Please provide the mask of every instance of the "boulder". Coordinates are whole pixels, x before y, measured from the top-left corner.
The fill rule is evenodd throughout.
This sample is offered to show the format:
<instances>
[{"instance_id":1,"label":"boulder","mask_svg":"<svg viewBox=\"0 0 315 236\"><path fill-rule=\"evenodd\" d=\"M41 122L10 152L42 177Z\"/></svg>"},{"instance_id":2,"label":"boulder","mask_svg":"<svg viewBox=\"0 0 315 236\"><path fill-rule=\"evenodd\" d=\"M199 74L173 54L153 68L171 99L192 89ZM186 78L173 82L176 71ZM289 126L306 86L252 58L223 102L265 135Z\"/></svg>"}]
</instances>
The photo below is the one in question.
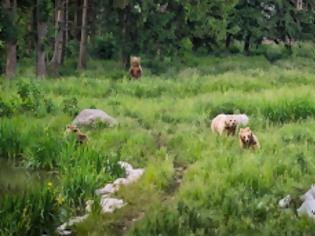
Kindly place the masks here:
<instances>
[{"instance_id":1,"label":"boulder","mask_svg":"<svg viewBox=\"0 0 315 236\"><path fill-rule=\"evenodd\" d=\"M288 195L286 196L279 201L278 206L281 208L287 208L291 202L291 200L292 200L290 195Z\"/></svg>"},{"instance_id":2,"label":"boulder","mask_svg":"<svg viewBox=\"0 0 315 236\"><path fill-rule=\"evenodd\" d=\"M140 169L140 168L138 169L132 169L131 171L127 172L127 184L133 183L137 181L143 174L144 173L144 169Z\"/></svg>"},{"instance_id":3,"label":"boulder","mask_svg":"<svg viewBox=\"0 0 315 236\"><path fill-rule=\"evenodd\" d=\"M111 213L113 212L117 209L121 208L126 205L123 200L114 198L103 197L101 200L101 205L103 214L104 213Z\"/></svg>"},{"instance_id":4,"label":"boulder","mask_svg":"<svg viewBox=\"0 0 315 236\"><path fill-rule=\"evenodd\" d=\"M60 235L71 235L73 231L69 230L69 228L76 224L83 222L84 220L88 218L89 215L87 214L83 216L74 217L70 219L65 223L59 226L56 231Z\"/></svg>"},{"instance_id":5,"label":"boulder","mask_svg":"<svg viewBox=\"0 0 315 236\"><path fill-rule=\"evenodd\" d=\"M312 185L308 191L303 195L301 196L301 200L307 201L308 200L315 200L315 185Z\"/></svg>"},{"instance_id":6,"label":"boulder","mask_svg":"<svg viewBox=\"0 0 315 236\"><path fill-rule=\"evenodd\" d=\"M95 191L96 195L99 195L112 194L118 191L119 190L119 186L117 185L116 185L109 183L110 184L106 184L103 188L98 189Z\"/></svg>"},{"instance_id":7,"label":"boulder","mask_svg":"<svg viewBox=\"0 0 315 236\"><path fill-rule=\"evenodd\" d=\"M104 123L105 123L110 127L112 127L118 124L118 121L114 118L108 115L108 114L101 110L97 109L84 109L78 114L72 122L72 124L79 126L91 125L98 121Z\"/></svg>"},{"instance_id":8,"label":"boulder","mask_svg":"<svg viewBox=\"0 0 315 236\"><path fill-rule=\"evenodd\" d=\"M303 216L301 215L306 215L311 218L315 218L315 200L313 199L309 200L304 201L300 207L300 208L297 209L298 215Z\"/></svg>"}]
</instances>

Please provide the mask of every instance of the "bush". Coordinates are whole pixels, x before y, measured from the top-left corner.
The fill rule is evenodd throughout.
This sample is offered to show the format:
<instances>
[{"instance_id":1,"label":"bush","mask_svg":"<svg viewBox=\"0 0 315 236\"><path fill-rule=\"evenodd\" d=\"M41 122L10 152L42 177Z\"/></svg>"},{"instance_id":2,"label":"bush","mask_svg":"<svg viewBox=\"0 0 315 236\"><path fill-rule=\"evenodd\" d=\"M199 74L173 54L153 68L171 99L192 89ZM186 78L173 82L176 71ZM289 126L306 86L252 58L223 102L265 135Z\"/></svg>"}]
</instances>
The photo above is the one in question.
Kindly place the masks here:
<instances>
[{"instance_id":1,"label":"bush","mask_svg":"<svg viewBox=\"0 0 315 236\"><path fill-rule=\"evenodd\" d=\"M14 112L15 109L14 104L10 103L11 102L6 101L2 98L0 96L0 117L9 116L11 116Z\"/></svg>"},{"instance_id":2,"label":"bush","mask_svg":"<svg viewBox=\"0 0 315 236\"><path fill-rule=\"evenodd\" d=\"M52 99L48 98L44 98L44 103L46 110L47 113L51 113L55 112L57 108L53 102Z\"/></svg>"},{"instance_id":3,"label":"bush","mask_svg":"<svg viewBox=\"0 0 315 236\"><path fill-rule=\"evenodd\" d=\"M70 116L74 116L78 114L79 111L78 102L77 98L74 97L70 98L64 99L62 103L63 103L63 112L69 114Z\"/></svg>"},{"instance_id":4,"label":"bush","mask_svg":"<svg viewBox=\"0 0 315 236\"><path fill-rule=\"evenodd\" d=\"M18 91L17 92L22 100L22 108L26 111L30 111L37 112L40 106L41 101L43 98L43 97L40 90L37 85L35 85L31 80L30 82L22 80L17 83L17 87Z\"/></svg>"},{"instance_id":5,"label":"bush","mask_svg":"<svg viewBox=\"0 0 315 236\"><path fill-rule=\"evenodd\" d=\"M315 60L315 47L313 43L309 42L302 42L293 47L293 55L300 57L309 58Z\"/></svg>"},{"instance_id":6,"label":"bush","mask_svg":"<svg viewBox=\"0 0 315 236\"><path fill-rule=\"evenodd\" d=\"M267 60L271 62L274 62L281 59L288 57L290 53L288 50L281 46L266 46L266 47L263 53Z\"/></svg>"},{"instance_id":7,"label":"bush","mask_svg":"<svg viewBox=\"0 0 315 236\"><path fill-rule=\"evenodd\" d=\"M103 59L110 59L113 57L115 50L115 43L114 38L112 33L110 33L100 36L98 36L94 41L93 45L92 46L92 53L96 58Z\"/></svg>"}]
</instances>

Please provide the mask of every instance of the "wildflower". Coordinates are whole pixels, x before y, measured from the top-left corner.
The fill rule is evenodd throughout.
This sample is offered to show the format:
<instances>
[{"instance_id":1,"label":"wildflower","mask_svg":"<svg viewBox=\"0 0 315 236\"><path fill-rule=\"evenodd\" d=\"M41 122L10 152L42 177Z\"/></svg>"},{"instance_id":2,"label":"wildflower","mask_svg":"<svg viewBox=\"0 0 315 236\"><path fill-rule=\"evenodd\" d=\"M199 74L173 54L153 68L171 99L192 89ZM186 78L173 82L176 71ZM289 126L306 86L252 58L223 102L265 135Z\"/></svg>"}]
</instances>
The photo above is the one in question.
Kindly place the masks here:
<instances>
[{"instance_id":1,"label":"wildflower","mask_svg":"<svg viewBox=\"0 0 315 236\"><path fill-rule=\"evenodd\" d=\"M58 205L62 205L65 201L65 199L62 195L58 195L57 200L56 198Z\"/></svg>"},{"instance_id":2,"label":"wildflower","mask_svg":"<svg viewBox=\"0 0 315 236\"><path fill-rule=\"evenodd\" d=\"M53 184L50 180L47 184L47 185L50 190L53 186Z\"/></svg>"}]
</instances>

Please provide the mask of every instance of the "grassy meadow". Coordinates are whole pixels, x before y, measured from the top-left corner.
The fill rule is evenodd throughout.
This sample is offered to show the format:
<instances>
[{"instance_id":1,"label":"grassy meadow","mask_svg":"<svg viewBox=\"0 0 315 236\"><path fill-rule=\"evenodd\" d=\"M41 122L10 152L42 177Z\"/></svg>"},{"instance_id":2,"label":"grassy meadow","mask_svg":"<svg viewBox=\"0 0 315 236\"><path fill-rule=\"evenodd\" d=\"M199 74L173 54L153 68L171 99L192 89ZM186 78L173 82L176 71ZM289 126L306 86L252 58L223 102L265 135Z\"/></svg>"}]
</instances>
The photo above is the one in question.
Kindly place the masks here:
<instances>
[{"instance_id":1,"label":"grassy meadow","mask_svg":"<svg viewBox=\"0 0 315 236\"><path fill-rule=\"evenodd\" d=\"M127 201L127 206L110 215L102 215L96 203L93 212L85 222L74 227L75 235L285 235L313 235L315 222L305 217L297 217L294 206L284 210L278 208L278 200L289 194L296 197L303 193L314 183L315 163L315 75L314 58L305 56L307 49L282 58L272 57L267 59L261 55L247 57L239 55L198 57L184 58L181 63L165 62L161 67L164 73L156 74L156 68L149 68L150 62L144 60L144 75L140 81L130 81L118 64L112 61L91 61L87 72L73 76L65 76L60 79L35 80L32 69L26 66L19 67L19 77L14 81L0 80L0 159L12 167L13 171L22 169L28 173L6 179L6 172L0 169L0 235L40 235L45 232L52 236L55 228L70 217L83 214L86 200L91 199L98 200L93 191L124 174L117 162L121 160L128 161L136 167L145 168L145 174L138 182L119 191L117 195ZM220 113L246 113L250 118L250 127L259 138L262 148L258 151L240 150L238 137L219 137L210 132L210 119ZM99 108L118 119L120 124L112 129L100 124L82 130L89 135L88 144L77 146L73 135L65 136L64 131L77 112L84 108ZM176 183L177 168L185 169L180 183ZM33 177L39 174L44 177Z\"/></svg>"}]
</instances>

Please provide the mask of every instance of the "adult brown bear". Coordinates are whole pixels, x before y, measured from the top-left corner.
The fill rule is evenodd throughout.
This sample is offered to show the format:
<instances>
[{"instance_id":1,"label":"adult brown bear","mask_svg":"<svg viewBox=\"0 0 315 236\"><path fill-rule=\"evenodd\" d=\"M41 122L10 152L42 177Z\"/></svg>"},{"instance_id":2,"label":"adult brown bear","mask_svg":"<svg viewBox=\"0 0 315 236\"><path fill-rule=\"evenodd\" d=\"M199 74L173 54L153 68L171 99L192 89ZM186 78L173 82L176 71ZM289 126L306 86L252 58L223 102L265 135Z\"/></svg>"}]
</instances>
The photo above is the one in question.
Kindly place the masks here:
<instances>
[{"instance_id":1,"label":"adult brown bear","mask_svg":"<svg viewBox=\"0 0 315 236\"><path fill-rule=\"evenodd\" d=\"M129 74L132 78L137 80L138 78L139 80L142 75L142 69L140 64L141 58L139 57L132 56L130 59L130 63Z\"/></svg>"}]
</instances>

